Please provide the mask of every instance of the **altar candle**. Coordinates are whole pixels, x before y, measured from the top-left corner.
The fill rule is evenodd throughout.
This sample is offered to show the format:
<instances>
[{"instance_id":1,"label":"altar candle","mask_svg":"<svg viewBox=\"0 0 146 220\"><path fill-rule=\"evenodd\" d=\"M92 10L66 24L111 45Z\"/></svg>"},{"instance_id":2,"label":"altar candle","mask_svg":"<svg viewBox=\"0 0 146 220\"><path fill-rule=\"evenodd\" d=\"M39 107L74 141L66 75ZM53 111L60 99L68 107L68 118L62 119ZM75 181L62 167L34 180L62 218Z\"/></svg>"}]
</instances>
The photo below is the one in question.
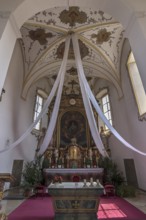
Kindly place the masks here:
<instances>
[{"instance_id":1,"label":"altar candle","mask_svg":"<svg viewBox=\"0 0 146 220\"><path fill-rule=\"evenodd\" d=\"M91 176L90 181L90 183L93 183L93 178Z\"/></svg>"}]
</instances>

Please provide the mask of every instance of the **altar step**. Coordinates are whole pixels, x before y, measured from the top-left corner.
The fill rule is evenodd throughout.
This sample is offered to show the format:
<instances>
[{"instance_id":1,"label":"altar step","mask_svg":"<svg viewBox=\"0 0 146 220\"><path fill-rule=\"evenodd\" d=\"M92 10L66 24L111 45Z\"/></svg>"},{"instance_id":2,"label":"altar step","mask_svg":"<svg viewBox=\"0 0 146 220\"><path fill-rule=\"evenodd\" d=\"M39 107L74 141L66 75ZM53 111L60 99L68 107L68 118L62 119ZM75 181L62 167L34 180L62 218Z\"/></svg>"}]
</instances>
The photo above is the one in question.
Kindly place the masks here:
<instances>
[{"instance_id":1,"label":"altar step","mask_svg":"<svg viewBox=\"0 0 146 220\"><path fill-rule=\"evenodd\" d=\"M15 187L11 188L7 190L4 191L4 195L3 199L6 200L18 200L25 199L24 194L24 189L21 187Z\"/></svg>"}]
</instances>

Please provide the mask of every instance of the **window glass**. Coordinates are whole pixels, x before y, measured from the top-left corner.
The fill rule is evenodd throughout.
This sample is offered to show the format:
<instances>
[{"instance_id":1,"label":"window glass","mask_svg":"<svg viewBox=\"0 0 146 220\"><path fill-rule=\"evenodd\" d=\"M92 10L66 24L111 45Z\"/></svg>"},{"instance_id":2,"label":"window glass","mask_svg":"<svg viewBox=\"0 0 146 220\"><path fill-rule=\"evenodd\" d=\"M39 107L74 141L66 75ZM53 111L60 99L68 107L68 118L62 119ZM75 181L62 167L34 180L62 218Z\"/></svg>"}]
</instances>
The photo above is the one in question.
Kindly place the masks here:
<instances>
[{"instance_id":1,"label":"window glass","mask_svg":"<svg viewBox=\"0 0 146 220\"><path fill-rule=\"evenodd\" d=\"M34 122L42 110L43 106L43 97L40 96L42 95L37 94L36 99L35 105L34 120ZM41 121L40 119L34 128L37 130L40 130L41 125Z\"/></svg>"},{"instance_id":2,"label":"window glass","mask_svg":"<svg viewBox=\"0 0 146 220\"><path fill-rule=\"evenodd\" d=\"M103 112L105 116L109 121L111 124L112 125L111 111L109 99L109 95L107 94L105 94L101 99L102 106ZM105 126L106 131L108 129L106 125Z\"/></svg>"},{"instance_id":3,"label":"window glass","mask_svg":"<svg viewBox=\"0 0 146 220\"><path fill-rule=\"evenodd\" d=\"M129 72L129 77L130 75L131 82L133 89L136 101L138 107L139 115L144 115L142 114L146 113L146 95L141 78L138 69L133 53L131 52L129 56L127 64Z\"/></svg>"}]
</instances>

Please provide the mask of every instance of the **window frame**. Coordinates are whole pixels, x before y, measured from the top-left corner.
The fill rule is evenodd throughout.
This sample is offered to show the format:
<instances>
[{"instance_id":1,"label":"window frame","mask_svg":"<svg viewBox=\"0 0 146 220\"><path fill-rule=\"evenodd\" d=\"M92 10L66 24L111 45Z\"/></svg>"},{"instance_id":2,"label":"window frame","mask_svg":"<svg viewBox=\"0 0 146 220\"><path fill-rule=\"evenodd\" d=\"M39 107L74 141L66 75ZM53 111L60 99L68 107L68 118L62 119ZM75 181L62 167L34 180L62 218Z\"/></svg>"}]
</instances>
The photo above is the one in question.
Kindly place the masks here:
<instances>
[{"instance_id":1,"label":"window frame","mask_svg":"<svg viewBox=\"0 0 146 220\"><path fill-rule=\"evenodd\" d=\"M101 103L102 111L104 115L112 126L113 126L112 114L111 109L110 98L108 92L106 92L101 98ZM109 130L105 123L103 121L104 127L104 128L106 131ZM104 99L107 95L108 99L108 102L107 99L105 103L103 103L102 99L103 101L103 97ZM107 106L107 111L104 111L104 106ZM110 112L110 117L107 117L106 114L106 112L108 116L109 114Z\"/></svg>"},{"instance_id":2,"label":"window frame","mask_svg":"<svg viewBox=\"0 0 146 220\"><path fill-rule=\"evenodd\" d=\"M108 95L110 110L111 120L112 124L110 123L113 127L113 123L112 108L110 99L109 90L107 87L105 87L101 89L97 92L96 98L99 104L101 109L102 109L103 114L105 115L103 111L102 102L102 98L107 95ZM109 130L105 123L99 118L98 121L99 125L98 123L99 127L103 126L106 131L110 131Z\"/></svg>"},{"instance_id":3,"label":"window frame","mask_svg":"<svg viewBox=\"0 0 146 220\"><path fill-rule=\"evenodd\" d=\"M133 93L136 104L138 110L139 118L141 118L146 115L146 95L142 80L136 62L133 52L131 51L128 57L127 62L128 75L129 75L131 86ZM138 85L139 83L139 87ZM144 103L145 100L145 104ZM145 105L145 107L143 106ZM142 95L139 95L140 94Z\"/></svg>"},{"instance_id":4,"label":"window frame","mask_svg":"<svg viewBox=\"0 0 146 220\"><path fill-rule=\"evenodd\" d=\"M37 89L35 97L34 107L33 114L33 122L34 122L42 110L44 103L48 96L46 92L45 91L41 89ZM41 110L37 115L35 118L36 109L36 105L37 97L43 98L42 99L42 105ZM42 119L39 120L39 121L33 129L33 131L37 133L41 131L42 125ZM36 128L36 127L39 122L39 129Z\"/></svg>"}]
</instances>

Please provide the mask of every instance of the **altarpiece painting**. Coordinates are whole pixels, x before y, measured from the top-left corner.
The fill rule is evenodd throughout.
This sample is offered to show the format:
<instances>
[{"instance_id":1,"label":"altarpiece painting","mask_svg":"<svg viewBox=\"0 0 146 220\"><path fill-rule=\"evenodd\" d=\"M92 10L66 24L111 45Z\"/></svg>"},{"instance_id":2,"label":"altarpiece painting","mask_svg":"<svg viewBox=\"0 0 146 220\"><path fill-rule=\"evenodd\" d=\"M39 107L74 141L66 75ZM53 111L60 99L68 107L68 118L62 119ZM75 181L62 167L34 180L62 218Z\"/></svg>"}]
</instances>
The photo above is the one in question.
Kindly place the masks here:
<instances>
[{"instance_id":1,"label":"altarpiece painting","mask_svg":"<svg viewBox=\"0 0 146 220\"><path fill-rule=\"evenodd\" d=\"M71 139L74 138L76 139L76 143L81 146L83 147L87 147L87 124L85 116L80 112L78 111L66 111L62 116L60 120L60 147L65 147L71 143Z\"/></svg>"}]
</instances>

